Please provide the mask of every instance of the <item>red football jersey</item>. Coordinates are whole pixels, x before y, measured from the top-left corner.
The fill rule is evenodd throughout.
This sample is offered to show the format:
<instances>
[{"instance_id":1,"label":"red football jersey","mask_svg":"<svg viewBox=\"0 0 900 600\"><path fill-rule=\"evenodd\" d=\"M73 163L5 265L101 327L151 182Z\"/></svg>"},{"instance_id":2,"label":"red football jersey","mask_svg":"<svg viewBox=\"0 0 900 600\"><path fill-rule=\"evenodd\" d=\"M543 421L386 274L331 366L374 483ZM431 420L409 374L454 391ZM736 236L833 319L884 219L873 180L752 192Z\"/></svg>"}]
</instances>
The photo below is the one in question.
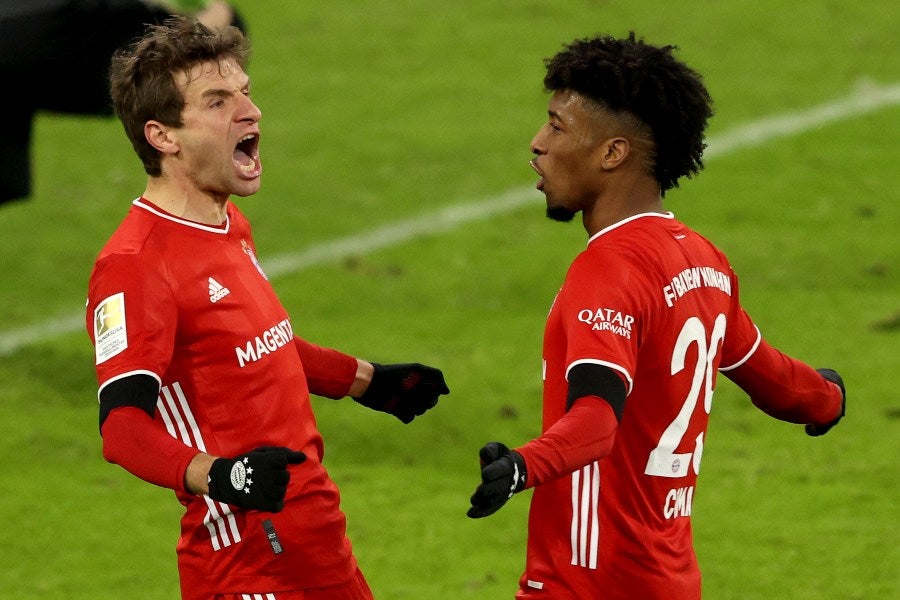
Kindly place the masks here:
<instances>
[{"instance_id":1,"label":"red football jersey","mask_svg":"<svg viewBox=\"0 0 900 600\"><path fill-rule=\"evenodd\" d=\"M697 600L700 596L700 574L692 545L690 517L717 372L746 360L760 342L759 332L739 304L737 280L725 256L705 239L676 220L672 214L643 214L625 220L596 233L573 263L548 315L544 340L543 430L547 430L566 413L567 373L575 364L594 363L615 369L626 382L627 400L610 455L585 467L534 489L530 512L526 568L517 598L587 598L599 600Z\"/></svg>"},{"instance_id":2,"label":"red football jersey","mask_svg":"<svg viewBox=\"0 0 900 600\"><path fill-rule=\"evenodd\" d=\"M284 446L307 453L307 461L292 467L285 509L277 514L248 511L199 496L176 492L185 508L177 551L184 597L209 597L215 593L328 587L350 580L357 572L336 487L322 465L323 445L310 404L309 389L291 321L256 260L249 223L231 202L227 208L227 222L218 228L176 218L140 198L98 257L90 282L87 312L88 329L95 347L100 389L113 380L136 373L150 374L161 382L154 423L187 446L218 456L233 457L259 446ZM355 372L355 359L340 354L351 374Z\"/></svg>"}]
</instances>

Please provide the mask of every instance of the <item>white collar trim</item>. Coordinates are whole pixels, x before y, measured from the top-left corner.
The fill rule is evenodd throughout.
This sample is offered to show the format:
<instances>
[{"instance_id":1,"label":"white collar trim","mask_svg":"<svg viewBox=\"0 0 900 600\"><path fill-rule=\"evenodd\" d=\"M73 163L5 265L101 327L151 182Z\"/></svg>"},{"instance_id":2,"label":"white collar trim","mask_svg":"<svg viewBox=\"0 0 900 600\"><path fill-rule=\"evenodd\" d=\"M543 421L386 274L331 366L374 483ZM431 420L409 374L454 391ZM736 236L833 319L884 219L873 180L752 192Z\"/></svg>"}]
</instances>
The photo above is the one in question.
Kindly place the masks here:
<instances>
[{"instance_id":1,"label":"white collar trim","mask_svg":"<svg viewBox=\"0 0 900 600\"><path fill-rule=\"evenodd\" d=\"M588 241L588 245L602 235L627 223L641 218L652 217L670 219L675 219L674 214L670 212L666 212L664 213L642 213L632 216L606 227L590 237Z\"/></svg>"},{"instance_id":2,"label":"white collar trim","mask_svg":"<svg viewBox=\"0 0 900 600\"><path fill-rule=\"evenodd\" d=\"M224 228L210 226L177 217L167 214L152 206L141 201L141 198L138 198L133 201L133 205L143 209L159 217L188 227L212 233L226 235L230 229L230 217L226 214L226 219Z\"/></svg>"}]
</instances>

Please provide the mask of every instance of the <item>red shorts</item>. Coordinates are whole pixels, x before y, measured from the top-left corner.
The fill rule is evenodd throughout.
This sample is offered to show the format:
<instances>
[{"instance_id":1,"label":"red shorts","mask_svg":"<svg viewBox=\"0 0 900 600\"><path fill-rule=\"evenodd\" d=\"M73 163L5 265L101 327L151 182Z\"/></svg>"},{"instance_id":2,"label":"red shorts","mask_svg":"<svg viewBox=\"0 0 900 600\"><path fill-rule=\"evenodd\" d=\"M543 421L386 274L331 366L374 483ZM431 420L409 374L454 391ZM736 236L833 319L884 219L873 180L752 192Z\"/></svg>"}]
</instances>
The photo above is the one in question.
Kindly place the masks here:
<instances>
[{"instance_id":1,"label":"red shorts","mask_svg":"<svg viewBox=\"0 0 900 600\"><path fill-rule=\"evenodd\" d=\"M345 584L324 588L275 592L258 592L231 594L222 594L214 596L214 600L374 600L372 593L361 571L357 568L355 577Z\"/></svg>"}]
</instances>

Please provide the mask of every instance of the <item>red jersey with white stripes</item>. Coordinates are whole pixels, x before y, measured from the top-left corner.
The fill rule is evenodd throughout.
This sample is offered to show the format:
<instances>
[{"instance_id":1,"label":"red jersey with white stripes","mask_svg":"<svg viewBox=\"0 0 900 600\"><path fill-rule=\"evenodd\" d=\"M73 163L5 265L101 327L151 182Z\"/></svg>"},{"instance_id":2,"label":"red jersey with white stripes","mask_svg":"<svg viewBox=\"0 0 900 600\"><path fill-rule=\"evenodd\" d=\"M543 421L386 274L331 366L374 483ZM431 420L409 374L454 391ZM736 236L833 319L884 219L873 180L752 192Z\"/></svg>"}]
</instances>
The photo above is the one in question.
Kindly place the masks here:
<instances>
[{"instance_id":1,"label":"red jersey with white stripes","mask_svg":"<svg viewBox=\"0 0 900 600\"><path fill-rule=\"evenodd\" d=\"M548 429L566 413L568 370L578 363L595 363L616 370L626 383L627 401L610 454L569 475L535 487L530 512L526 570L521 579L518 598L617 600L697 600L700 596L700 574L692 545L690 518L717 371L746 361L759 343L759 332L739 304L737 280L725 256L708 241L676 220L671 214L645 214L629 218L595 234L571 266L547 319L544 341L543 431Z\"/></svg>"},{"instance_id":2,"label":"red jersey with white stripes","mask_svg":"<svg viewBox=\"0 0 900 600\"><path fill-rule=\"evenodd\" d=\"M90 282L87 312L88 328L95 345L97 371L100 388L119 378L141 373L155 376L161 386L154 423L187 446L218 456L232 457L260 446L284 446L307 453L307 461L293 467L284 510L277 514L248 511L199 496L176 492L185 508L177 550L184 597L189 598L258 590L287 590L333 586L350 580L357 572L336 487L322 465L323 444L311 407L307 382L293 325L256 259L249 223L230 202L224 226L213 227L176 218L140 198L98 257ZM340 360L352 363L349 373L355 372L355 359L340 354Z\"/></svg>"}]
</instances>

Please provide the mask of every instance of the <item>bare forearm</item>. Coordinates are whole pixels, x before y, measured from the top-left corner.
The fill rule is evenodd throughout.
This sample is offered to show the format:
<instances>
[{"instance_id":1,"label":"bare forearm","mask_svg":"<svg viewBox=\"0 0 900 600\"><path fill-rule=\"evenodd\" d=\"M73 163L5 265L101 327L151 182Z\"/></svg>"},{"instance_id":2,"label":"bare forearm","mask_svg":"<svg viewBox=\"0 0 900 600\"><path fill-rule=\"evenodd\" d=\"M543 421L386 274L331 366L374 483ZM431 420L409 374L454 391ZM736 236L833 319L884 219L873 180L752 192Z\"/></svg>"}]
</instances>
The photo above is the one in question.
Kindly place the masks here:
<instances>
[{"instance_id":1,"label":"bare forearm","mask_svg":"<svg viewBox=\"0 0 900 600\"><path fill-rule=\"evenodd\" d=\"M184 481L186 490L191 493L197 495L206 495L209 493L208 480L208 475L211 467L216 458L208 454L202 452L195 455L185 470Z\"/></svg>"},{"instance_id":2,"label":"bare forearm","mask_svg":"<svg viewBox=\"0 0 900 600\"><path fill-rule=\"evenodd\" d=\"M357 358L357 369L354 381L347 396L358 397L362 395L368 387L372 379L374 371L373 365L368 362Z\"/></svg>"}]
</instances>

